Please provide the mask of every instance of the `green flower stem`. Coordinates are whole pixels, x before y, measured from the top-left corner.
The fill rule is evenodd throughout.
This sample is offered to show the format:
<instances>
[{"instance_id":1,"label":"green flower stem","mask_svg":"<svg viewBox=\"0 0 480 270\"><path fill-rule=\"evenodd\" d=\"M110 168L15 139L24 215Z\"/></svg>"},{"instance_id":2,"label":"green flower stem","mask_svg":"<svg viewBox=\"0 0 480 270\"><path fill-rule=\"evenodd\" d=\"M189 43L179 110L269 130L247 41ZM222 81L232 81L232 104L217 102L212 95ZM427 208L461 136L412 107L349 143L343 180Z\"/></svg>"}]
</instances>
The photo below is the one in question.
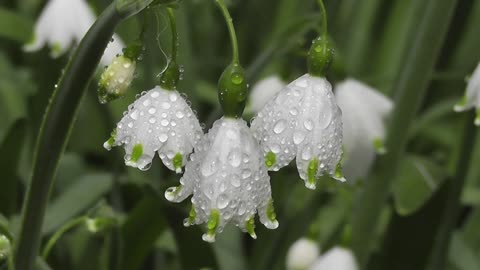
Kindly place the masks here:
<instances>
[{"instance_id":1,"label":"green flower stem","mask_svg":"<svg viewBox=\"0 0 480 270\"><path fill-rule=\"evenodd\" d=\"M160 79L160 84L164 89L171 90L175 90L181 75L179 66L177 63L177 59L178 43L179 45L175 14L171 8L167 8L167 11L169 19L170 26L172 33L172 49L171 56L167 64L167 68L163 73Z\"/></svg>"},{"instance_id":2,"label":"green flower stem","mask_svg":"<svg viewBox=\"0 0 480 270\"><path fill-rule=\"evenodd\" d=\"M327 17L327 13L324 5L323 0L317 0L319 6L321 11L322 17L322 23L321 34L323 38L327 39L328 37L328 28L327 21L328 21Z\"/></svg>"},{"instance_id":3,"label":"green flower stem","mask_svg":"<svg viewBox=\"0 0 480 270\"><path fill-rule=\"evenodd\" d=\"M234 63L238 64L239 62L239 57L238 44L236 35L232 19L227 8L224 3L223 0L215 0L217 4L221 10L224 16L227 23L228 28L232 45L232 55L233 59L232 63Z\"/></svg>"},{"instance_id":4,"label":"green flower stem","mask_svg":"<svg viewBox=\"0 0 480 270\"><path fill-rule=\"evenodd\" d=\"M72 220L68 222L55 232L51 238L50 238L42 252L42 258L46 261L51 250L56 243L66 232L75 227L78 225L83 224L87 219L86 215Z\"/></svg>"},{"instance_id":5,"label":"green flower stem","mask_svg":"<svg viewBox=\"0 0 480 270\"><path fill-rule=\"evenodd\" d=\"M474 113L470 113L470 117L466 119L464 131L461 140L461 146L457 163L455 177L449 184L449 191L445 208L442 219L439 226L432 253L430 259L430 270L444 270L446 263L448 250L452 232L458 220L461 204L460 199L465 182L467 178L468 169L472 159L475 142L477 127L472 124L475 117Z\"/></svg>"},{"instance_id":6,"label":"green flower stem","mask_svg":"<svg viewBox=\"0 0 480 270\"><path fill-rule=\"evenodd\" d=\"M113 34L115 28L121 20L136 12L117 11L113 2L101 15L82 40L52 95L50 103L43 118L35 152L33 169L26 196L26 200L23 208L21 229L15 251L15 270L32 270L38 250L45 211L58 162L65 148L69 134L74 122L75 116L88 83L93 75L104 51Z\"/></svg>"},{"instance_id":7,"label":"green flower stem","mask_svg":"<svg viewBox=\"0 0 480 270\"><path fill-rule=\"evenodd\" d=\"M426 12L417 28L417 33L412 39L412 43L406 57L405 63L396 83L395 93L397 96L386 140L387 153L383 156L379 157L376 164L376 174L365 182L364 191L360 194L356 209L353 214L352 226L352 246L361 266L365 266L370 254L380 214L386 200L390 192L391 184L398 168L399 162L403 156L408 137L409 128L413 122L426 91L449 26L452 15L457 2L456 0L429 0Z\"/></svg>"},{"instance_id":8,"label":"green flower stem","mask_svg":"<svg viewBox=\"0 0 480 270\"><path fill-rule=\"evenodd\" d=\"M172 37L172 51L171 60L175 62L176 62L177 57L178 45L178 36L176 22L175 16L172 8L167 8L167 12L169 17L170 27L171 25Z\"/></svg>"}]
</instances>

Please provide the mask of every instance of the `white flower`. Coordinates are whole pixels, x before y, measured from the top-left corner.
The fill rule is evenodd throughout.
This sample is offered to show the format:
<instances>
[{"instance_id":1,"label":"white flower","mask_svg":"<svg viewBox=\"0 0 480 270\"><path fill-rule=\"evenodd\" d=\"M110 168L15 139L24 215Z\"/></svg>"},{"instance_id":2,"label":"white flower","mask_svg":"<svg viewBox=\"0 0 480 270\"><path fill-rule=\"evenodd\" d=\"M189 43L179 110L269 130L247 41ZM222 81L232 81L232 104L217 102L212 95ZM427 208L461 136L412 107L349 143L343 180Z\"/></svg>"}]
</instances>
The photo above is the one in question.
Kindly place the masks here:
<instances>
[{"instance_id":1,"label":"white flower","mask_svg":"<svg viewBox=\"0 0 480 270\"><path fill-rule=\"evenodd\" d=\"M118 55L102 74L99 84L99 88L98 92L99 96L99 101L103 104L115 99L124 95L131 83L134 77L136 63L137 62L123 55Z\"/></svg>"},{"instance_id":2,"label":"white flower","mask_svg":"<svg viewBox=\"0 0 480 270\"><path fill-rule=\"evenodd\" d=\"M306 74L289 84L267 103L252 122L252 128L254 135L260 143L266 159L266 166L275 171L287 165L296 157L297 167L301 177L305 182L307 188L315 189L317 177L327 174L338 180L344 181L341 171L340 163L342 155L342 126L341 111L337 105L330 84L326 79Z\"/></svg>"},{"instance_id":3,"label":"white flower","mask_svg":"<svg viewBox=\"0 0 480 270\"><path fill-rule=\"evenodd\" d=\"M24 46L24 50L29 51L37 51L47 44L51 49L51 56L55 58L60 56L66 52L75 42L77 45L95 21L95 15L84 0L50 0L46 5L35 25L35 34L34 39L31 43ZM113 41L108 46L101 61L104 65L108 65L113 59L115 55L122 53L123 43L119 37L115 36Z\"/></svg>"},{"instance_id":4,"label":"white flower","mask_svg":"<svg viewBox=\"0 0 480 270\"><path fill-rule=\"evenodd\" d=\"M248 108L250 112L255 113L259 112L270 99L277 93L287 85L277 76L275 74L274 76L270 76L263 79L258 82L254 85L250 94L249 102L249 106Z\"/></svg>"},{"instance_id":5,"label":"white flower","mask_svg":"<svg viewBox=\"0 0 480 270\"><path fill-rule=\"evenodd\" d=\"M344 173L348 179L356 180L366 176L372 165L377 152L382 153L386 150L383 147L383 142L386 130L385 123L393 108L393 104L391 100L376 90L354 79L347 79L336 86L335 96L338 104L342 111L343 123L343 140L345 153L343 163Z\"/></svg>"},{"instance_id":6,"label":"white flower","mask_svg":"<svg viewBox=\"0 0 480 270\"><path fill-rule=\"evenodd\" d=\"M287 255L287 260L286 264L287 266L287 270L307 270L315 261L319 255L319 249L317 243L309 239L305 238L301 238L294 243L289 249Z\"/></svg>"},{"instance_id":7,"label":"white flower","mask_svg":"<svg viewBox=\"0 0 480 270\"><path fill-rule=\"evenodd\" d=\"M263 157L258 145L245 121L240 119L222 118L214 123L213 127L195 147L195 151L191 156L191 161L187 163L185 173L180 181L181 186L167 189L165 196L169 201L180 202L193 193L192 202L192 211L189 218L185 221L185 225L208 223L208 232L202 236L205 241L211 242L215 241L215 234L221 232L227 223L232 222L255 238L254 226L254 217L257 210L261 221L269 230L279 227L274 212L268 173L263 161Z\"/></svg>"},{"instance_id":8,"label":"white flower","mask_svg":"<svg viewBox=\"0 0 480 270\"><path fill-rule=\"evenodd\" d=\"M11 245L10 241L5 235L1 234L0 235L0 263L1 261L1 260L9 256L11 251Z\"/></svg>"},{"instance_id":9,"label":"white flower","mask_svg":"<svg viewBox=\"0 0 480 270\"><path fill-rule=\"evenodd\" d=\"M457 112L461 112L475 107L477 111L477 115L475 121L475 125L480 126L480 62L476 68L474 72L468 81L466 92L463 98L459 103L455 105L454 110Z\"/></svg>"},{"instance_id":10,"label":"white flower","mask_svg":"<svg viewBox=\"0 0 480 270\"><path fill-rule=\"evenodd\" d=\"M340 247L334 247L326 253L317 259L317 261L311 266L309 270L358 270L359 268L355 258L353 254L350 250Z\"/></svg>"},{"instance_id":11,"label":"white flower","mask_svg":"<svg viewBox=\"0 0 480 270\"><path fill-rule=\"evenodd\" d=\"M125 112L122 120L117 125L117 129L112 133L112 137L103 145L108 151L113 146L124 145L126 153L125 158L126 165L145 170L149 169L151 163L155 153L157 151L165 166L179 173L181 172L181 168L186 162L187 156L192 152L193 148L203 134L202 130L196 116L183 97L176 91L167 91L158 86L147 92L143 92L141 96L130 106L128 112Z\"/></svg>"}]
</instances>

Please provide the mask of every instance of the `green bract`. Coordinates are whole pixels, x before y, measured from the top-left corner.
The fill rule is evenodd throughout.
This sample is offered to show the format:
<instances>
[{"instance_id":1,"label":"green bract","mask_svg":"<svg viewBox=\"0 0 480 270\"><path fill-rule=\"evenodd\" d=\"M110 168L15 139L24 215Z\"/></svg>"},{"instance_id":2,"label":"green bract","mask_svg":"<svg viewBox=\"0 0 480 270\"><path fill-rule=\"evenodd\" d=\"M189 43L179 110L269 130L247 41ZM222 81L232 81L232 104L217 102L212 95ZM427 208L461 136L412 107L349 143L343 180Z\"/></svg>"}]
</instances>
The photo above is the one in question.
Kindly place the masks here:
<instances>
[{"instance_id":1,"label":"green bract","mask_svg":"<svg viewBox=\"0 0 480 270\"><path fill-rule=\"evenodd\" d=\"M242 116L245 107L246 99L248 88L245 76L245 72L243 68L239 64L234 62L227 67L222 74L219 80L218 85L219 91L218 95L220 103L224 112L225 116L229 117L238 118Z\"/></svg>"},{"instance_id":2,"label":"green bract","mask_svg":"<svg viewBox=\"0 0 480 270\"><path fill-rule=\"evenodd\" d=\"M321 77L325 77L326 73L332 62L334 53L330 41L322 36L314 40L308 54L307 61L308 70L309 74L314 76Z\"/></svg>"}]
</instances>

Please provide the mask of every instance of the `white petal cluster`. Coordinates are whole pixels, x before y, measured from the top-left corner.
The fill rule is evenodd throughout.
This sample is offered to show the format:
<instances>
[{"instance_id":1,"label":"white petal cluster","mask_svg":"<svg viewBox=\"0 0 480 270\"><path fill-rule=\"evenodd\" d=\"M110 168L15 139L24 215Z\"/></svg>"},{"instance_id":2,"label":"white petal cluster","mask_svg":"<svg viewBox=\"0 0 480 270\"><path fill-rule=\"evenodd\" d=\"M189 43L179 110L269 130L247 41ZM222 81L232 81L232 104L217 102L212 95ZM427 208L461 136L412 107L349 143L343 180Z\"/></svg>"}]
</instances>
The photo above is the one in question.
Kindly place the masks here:
<instances>
[{"instance_id":1,"label":"white petal cluster","mask_svg":"<svg viewBox=\"0 0 480 270\"><path fill-rule=\"evenodd\" d=\"M191 159L186 166L185 173L180 181L181 186L170 188L164 194L169 201L180 202L192 194L192 211L189 218L185 221L185 225L208 223L208 231L203 237L204 241L214 242L216 233L221 233L226 224L231 222L255 238L254 225L254 218L257 210L261 221L268 229L274 229L278 227L278 223L275 217L271 196L271 190L268 173L263 161L263 155L249 128L243 119L222 118L215 122L211 129L195 147L195 152L191 155Z\"/></svg>"},{"instance_id":2,"label":"white petal cluster","mask_svg":"<svg viewBox=\"0 0 480 270\"><path fill-rule=\"evenodd\" d=\"M286 263L287 267L287 270L307 270L315 261L319 255L319 248L317 244L313 241L309 239L305 238L301 238L294 243L289 249L287 255L287 259Z\"/></svg>"},{"instance_id":3,"label":"white petal cluster","mask_svg":"<svg viewBox=\"0 0 480 270\"><path fill-rule=\"evenodd\" d=\"M476 108L477 112L477 116L475 120L475 125L480 126L480 63L479 63L468 81L467 87L465 95L462 100L462 101L455 105L454 109L456 112L460 112L465 111L472 108Z\"/></svg>"},{"instance_id":4,"label":"white petal cluster","mask_svg":"<svg viewBox=\"0 0 480 270\"><path fill-rule=\"evenodd\" d=\"M89 7L85 0L49 0L37 21L35 27L35 34L33 42L28 44L23 48L27 51L35 51L41 49L44 45L48 45L51 49L51 56L55 58L60 56L66 52L74 43L78 44L95 20L95 15ZM113 60L114 56L122 52L123 43L119 37L115 36L114 41L109 44L101 61L104 65L108 65Z\"/></svg>"},{"instance_id":5,"label":"white petal cluster","mask_svg":"<svg viewBox=\"0 0 480 270\"><path fill-rule=\"evenodd\" d=\"M285 87L286 84L276 75L274 75L265 78L256 83L253 87L250 95L249 104L248 110L253 113L259 112L272 97Z\"/></svg>"},{"instance_id":6,"label":"white petal cluster","mask_svg":"<svg viewBox=\"0 0 480 270\"><path fill-rule=\"evenodd\" d=\"M137 167L142 170L148 170L156 151L166 167L179 173L181 172L181 167L186 163L188 155L192 152L193 148L203 135L202 129L196 116L183 96L176 91L167 91L158 86L151 90L142 94L129 108L113 133L111 138L103 146L109 150L113 146L123 145L126 152L125 161L128 166Z\"/></svg>"},{"instance_id":7,"label":"white petal cluster","mask_svg":"<svg viewBox=\"0 0 480 270\"><path fill-rule=\"evenodd\" d=\"M338 180L344 181L341 171L340 163L342 156L342 113L336 103L330 83L326 79L306 74L289 84L270 100L258 114L252 122L252 128L254 135L260 143L266 159L266 163L270 170L276 171L287 165L296 157L297 167L301 177L305 182L307 188L316 189L316 178L322 175L329 175Z\"/></svg>"},{"instance_id":8,"label":"white petal cluster","mask_svg":"<svg viewBox=\"0 0 480 270\"><path fill-rule=\"evenodd\" d=\"M335 94L338 106L341 108L343 120L343 140L345 153L343 163L344 173L348 179L355 180L366 176L372 165L377 152L381 153L385 151L383 147L383 141L385 137L386 128L385 124L393 108L393 102L388 98L376 90L361 82L353 79L347 79L336 86Z\"/></svg>"},{"instance_id":9,"label":"white petal cluster","mask_svg":"<svg viewBox=\"0 0 480 270\"><path fill-rule=\"evenodd\" d=\"M320 257L318 259L308 270L358 270L359 268L355 258L353 254L350 250L340 247L334 247L326 253Z\"/></svg>"}]
</instances>

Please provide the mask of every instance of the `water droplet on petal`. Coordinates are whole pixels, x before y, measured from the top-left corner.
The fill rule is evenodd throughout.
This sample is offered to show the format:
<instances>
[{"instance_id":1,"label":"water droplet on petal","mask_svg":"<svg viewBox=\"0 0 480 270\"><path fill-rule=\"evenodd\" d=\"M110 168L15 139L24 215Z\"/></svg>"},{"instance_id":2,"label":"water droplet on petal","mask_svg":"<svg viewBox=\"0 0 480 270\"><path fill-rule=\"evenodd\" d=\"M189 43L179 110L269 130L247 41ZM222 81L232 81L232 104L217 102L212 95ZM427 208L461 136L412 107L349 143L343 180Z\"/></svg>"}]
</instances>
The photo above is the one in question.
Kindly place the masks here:
<instances>
[{"instance_id":1,"label":"water droplet on petal","mask_svg":"<svg viewBox=\"0 0 480 270\"><path fill-rule=\"evenodd\" d=\"M282 119L282 120L277 121L274 127L273 131L277 134L278 134L282 133L285 129L287 124L285 120Z\"/></svg>"},{"instance_id":2,"label":"water droplet on petal","mask_svg":"<svg viewBox=\"0 0 480 270\"><path fill-rule=\"evenodd\" d=\"M139 119L138 118L138 112L139 111L135 110L130 113L130 117L135 120Z\"/></svg>"},{"instance_id":3,"label":"water droplet on petal","mask_svg":"<svg viewBox=\"0 0 480 270\"><path fill-rule=\"evenodd\" d=\"M303 132L299 131L298 131L294 133L293 138L294 143L298 145L299 144L303 142L305 138L305 134Z\"/></svg>"},{"instance_id":4,"label":"water droplet on petal","mask_svg":"<svg viewBox=\"0 0 480 270\"><path fill-rule=\"evenodd\" d=\"M164 143L165 142L168 140L168 135L166 134L160 134L158 138L160 142Z\"/></svg>"},{"instance_id":5,"label":"water droplet on petal","mask_svg":"<svg viewBox=\"0 0 480 270\"><path fill-rule=\"evenodd\" d=\"M240 166L241 162L241 152L237 149L233 149L228 156L228 160L230 164L234 167L236 167Z\"/></svg>"},{"instance_id":6,"label":"water droplet on petal","mask_svg":"<svg viewBox=\"0 0 480 270\"><path fill-rule=\"evenodd\" d=\"M304 124L305 129L309 130L310 132L313 128L313 122L311 120L307 119L308 120L305 120L303 124Z\"/></svg>"},{"instance_id":7,"label":"water droplet on petal","mask_svg":"<svg viewBox=\"0 0 480 270\"><path fill-rule=\"evenodd\" d=\"M218 196L217 201L217 206L219 209L223 209L227 207L229 203L229 200L227 196L228 195L222 194Z\"/></svg>"}]
</instances>

